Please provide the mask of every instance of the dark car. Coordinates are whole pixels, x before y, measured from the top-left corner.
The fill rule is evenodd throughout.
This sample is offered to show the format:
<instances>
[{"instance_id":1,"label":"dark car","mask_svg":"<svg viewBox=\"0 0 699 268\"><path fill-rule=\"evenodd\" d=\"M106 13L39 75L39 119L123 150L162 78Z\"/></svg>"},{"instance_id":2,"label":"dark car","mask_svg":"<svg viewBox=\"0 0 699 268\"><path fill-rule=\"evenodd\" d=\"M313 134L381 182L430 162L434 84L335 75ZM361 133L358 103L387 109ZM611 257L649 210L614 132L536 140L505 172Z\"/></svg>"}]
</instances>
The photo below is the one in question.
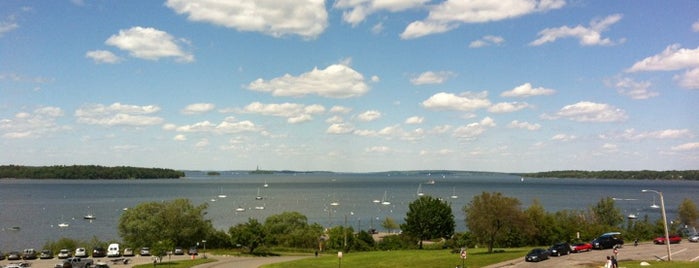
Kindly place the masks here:
<instances>
[{"instance_id":1,"label":"dark car","mask_svg":"<svg viewBox=\"0 0 699 268\"><path fill-rule=\"evenodd\" d=\"M548 250L543 248L534 248L526 255L525 260L525 261L530 262L537 262L548 259L550 254Z\"/></svg>"},{"instance_id":2,"label":"dark car","mask_svg":"<svg viewBox=\"0 0 699 268\"><path fill-rule=\"evenodd\" d=\"M53 255L51 251L47 249L45 249L40 252L39 257L41 259L52 259L53 257Z\"/></svg>"},{"instance_id":3,"label":"dark car","mask_svg":"<svg viewBox=\"0 0 699 268\"><path fill-rule=\"evenodd\" d=\"M680 243L682 239L681 236L677 235L669 235L669 243L672 244L676 244ZM653 241L654 244L665 244L665 237L663 236L662 236L655 238Z\"/></svg>"},{"instance_id":4,"label":"dark car","mask_svg":"<svg viewBox=\"0 0 699 268\"><path fill-rule=\"evenodd\" d=\"M107 252L106 251L103 247L95 247L92 252L92 257L95 258L102 257L106 257Z\"/></svg>"},{"instance_id":5,"label":"dark car","mask_svg":"<svg viewBox=\"0 0 699 268\"><path fill-rule=\"evenodd\" d=\"M591 243L594 249L603 249L610 248L619 247L623 246L624 242L622 238L620 237L620 233L607 233L593 240Z\"/></svg>"},{"instance_id":6,"label":"dark car","mask_svg":"<svg viewBox=\"0 0 699 268\"><path fill-rule=\"evenodd\" d=\"M555 256L568 255L572 251L571 248L570 244L566 242L561 242L555 244L549 249L550 255Z\"/></svg>"}]
</instances>

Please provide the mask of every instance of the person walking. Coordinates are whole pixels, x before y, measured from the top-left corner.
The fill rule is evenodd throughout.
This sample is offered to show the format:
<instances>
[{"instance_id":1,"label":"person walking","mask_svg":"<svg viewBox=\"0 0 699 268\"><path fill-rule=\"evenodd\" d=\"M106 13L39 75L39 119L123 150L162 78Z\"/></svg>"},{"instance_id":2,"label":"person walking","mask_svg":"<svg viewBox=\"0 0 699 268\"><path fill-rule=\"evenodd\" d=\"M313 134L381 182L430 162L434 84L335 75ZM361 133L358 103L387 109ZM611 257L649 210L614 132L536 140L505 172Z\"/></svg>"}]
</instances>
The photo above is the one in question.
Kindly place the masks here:
<instances>
[{"instance_id":1,"label":"person walking","mask_svg":"<svg viewBox=\"0 0 699 268\"><path fill-rule=\"evenodd\" d=\"M618 268L618 264L617 259L615 256L612 256L611 259L611 268Z\"/></svg>"}]
</instances>

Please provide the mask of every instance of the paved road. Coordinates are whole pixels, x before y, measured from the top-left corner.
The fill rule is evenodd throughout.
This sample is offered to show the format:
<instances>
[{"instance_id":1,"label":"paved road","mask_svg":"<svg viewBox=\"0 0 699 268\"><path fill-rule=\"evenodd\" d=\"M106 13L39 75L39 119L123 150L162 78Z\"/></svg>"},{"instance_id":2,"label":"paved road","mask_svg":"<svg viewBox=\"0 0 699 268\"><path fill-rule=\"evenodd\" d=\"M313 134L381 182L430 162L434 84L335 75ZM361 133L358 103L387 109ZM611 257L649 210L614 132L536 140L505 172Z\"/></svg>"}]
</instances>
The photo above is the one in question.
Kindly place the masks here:
<instances>
[{"instance_id":1,"label":"paved road","mask_svg":"<svg viewBox=\"0 0 699 268\"><path fill-rule=\"evenodd\" d=\"M487 266L487 268L506 268L515 267L519 268L540 267L598 267L603 265L606 260L606 256L611 256L614 252L610 249L604 250L594 250L589 252L575 253L558 257L550 257L550 259L538 263L524 262L524 256L518 259ZM636 247L632 245L627 245L620 249L617 258L622 261L632 260L645 261L651 263L658 260L667 258L667 249L665 245L655 245L651 243L643 243ZM690 243L685 240L678 244L671 245L672 259L699 262L699 243Z\"/></svg>"},{"instance_id":2,"label":"paved road","mask_svg":"<svg viewBox=\"0 0 699 268\"><path fill-rule=\"evenodd\" d=\"M247 257L225 256L209 256L216 259L219 261L196 266L196 268L221 268L225 267L248 268L256 268L262 265L273 263L289 261L311 257L309 256L294 256L272 257ZM152 263L153 259L149 257L133 256L135 257L128 257L131 261L127 264L112 264L111 259L107 258L102 258L94 259L95 262L105 262L112 268L130 268L136 265L143 264ZM27 261L31 263L31 268L54 268L57 263L62 263L62 260L54 259L49 260L35 260ZM184 255L186 256L171 256L170 260L174 261L179 260L186 260L191 257ZM0 267L17 261L2 260L0 263ZM166 256L163 261L169 261Z\"/></svg>"}]
</instances>

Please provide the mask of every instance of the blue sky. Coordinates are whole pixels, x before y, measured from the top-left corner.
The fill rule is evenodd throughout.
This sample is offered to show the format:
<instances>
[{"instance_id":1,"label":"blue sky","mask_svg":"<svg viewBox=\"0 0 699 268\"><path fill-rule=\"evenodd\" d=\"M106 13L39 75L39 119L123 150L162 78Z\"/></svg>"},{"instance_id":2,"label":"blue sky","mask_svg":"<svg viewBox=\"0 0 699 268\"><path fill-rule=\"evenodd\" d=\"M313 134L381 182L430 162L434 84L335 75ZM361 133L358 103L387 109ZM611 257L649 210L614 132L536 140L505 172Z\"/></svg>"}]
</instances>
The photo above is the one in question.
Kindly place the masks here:
<instances>
[{"instance_id":1,"label":"blue sky","mask_svg":"<svg viewBox=\"0 0 699 268\"><path fill-rule=\"evenodd\" d=\"M598 170L697 169L699 158L699 1L686 1L480 0L468 1L388 0L250 0L228 1L202 0L134 1L79 0L33 1L0 1L0 164L55 165L90 164L213 170L233 169L322 170L349 172L437 169L519 172L572 169Z\"/></svg>"}]
</instances>

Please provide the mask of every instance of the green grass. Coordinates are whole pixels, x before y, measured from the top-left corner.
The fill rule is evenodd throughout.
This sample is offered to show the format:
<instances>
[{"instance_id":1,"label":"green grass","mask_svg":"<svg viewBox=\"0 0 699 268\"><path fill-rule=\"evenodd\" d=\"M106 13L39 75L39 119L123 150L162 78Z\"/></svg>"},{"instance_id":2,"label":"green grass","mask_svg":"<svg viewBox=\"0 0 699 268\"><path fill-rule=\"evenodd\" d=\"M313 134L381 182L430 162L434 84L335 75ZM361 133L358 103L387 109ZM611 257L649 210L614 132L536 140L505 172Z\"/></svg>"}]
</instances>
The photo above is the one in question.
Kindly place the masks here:
<instances>
[{"instance_id":1,"label":"green grass","mask_svg":"<svg viewBox=\"0 0 699 268\"><path fill-rule=\"evenodd\" d=\"M342 267L371 267L375 268L390 267L453 267L461 265L462 261L459 254L451 253L451 250L400 250L396 251L386 251L354 252L343 254ZM507 249L500 253L487 254L485 249L469 249L467 258L465 261L465 266L470 268L481 267L513 259L521 258L528 252L529 248L515 248L513 249ZM261 267L268 268L307 268L336 267L340 264L336 253L328 254L322 254L317 258L309 258L290 262L266 265Z\"/></svg>"},{"instance_id":2,"label":"green grass","mask_svg":"<svg viewBox=\"0 0 699 268\"><path fill-rule=\"evenodd\" d=\"M187 268L206 263L218 261L216 259L206 258L208 259L199 258L194 260L185 260L179 261L165 262L157 263L155 267L164 268ZM153 267L153 263L144 264L133 266L135 268L148 268Z\"/></svg>"},{"instance_id":3,"label":"green grass","mask_svg":"<svg viewBox=\"0 0 699 268\"><path fill-rule=\"evenodd\" d=\"M653 261L646 261L650 263L652 268L694 268L698 265L696 262L680 261L665 262ZM623 261L619 263L619 267L630 268L645 268L650 266L640 266L641 261Z\"/></svg>"}]
</instances>

